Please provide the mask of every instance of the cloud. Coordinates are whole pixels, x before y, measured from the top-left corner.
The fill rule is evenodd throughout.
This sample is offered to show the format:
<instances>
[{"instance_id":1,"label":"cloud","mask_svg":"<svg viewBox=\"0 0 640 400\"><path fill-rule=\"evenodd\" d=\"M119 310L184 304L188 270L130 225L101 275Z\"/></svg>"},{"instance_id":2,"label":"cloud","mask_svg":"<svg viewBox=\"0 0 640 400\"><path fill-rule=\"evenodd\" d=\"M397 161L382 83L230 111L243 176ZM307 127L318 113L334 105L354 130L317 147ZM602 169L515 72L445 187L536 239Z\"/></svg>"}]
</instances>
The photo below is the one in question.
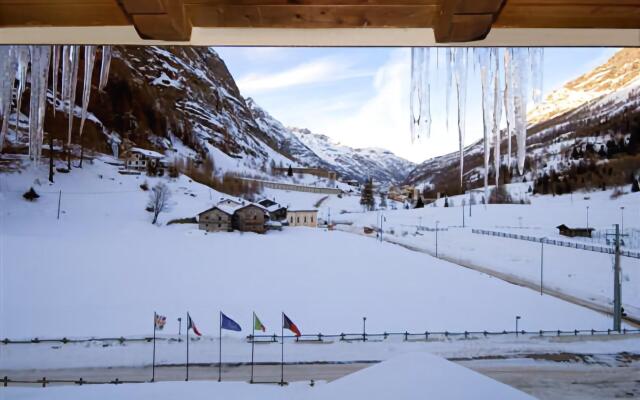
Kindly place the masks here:
<instances>
[{"instance_id":1,"label":"cloud","mask_svg":"<svg viewBox=\"0 0 640 400\"><path fill-rule=\"evenodd\" d=\"M238 80L238 85L243 93L250 95L261 92L281 89L296 86L333 82L348 79L370 76L372 73L364 70L355 69L351 63L334 57L324 57L300 64L291 68L278 72L265 74L253 73L246 75Z\"/></svg>"},{"instance_id":2,"label":"cloud","mask_svg":"<svg viewBox=\"0 0 640 400\"><path fill-rule=\"evenodd\" d=\"M409 49L396 49L391 52L387 61L378 68L371 81L372 93L366 100L354 107L352 112L346 115L314 115L305 126L318 133L325 134L342 143L354 147L377 147L387 149L400 156L415 162L421 162L429 158L458 150L458 141L454 123L450 123L448 134L445 127L443 103L444 94L432 89L431 103L433 120L430 138L412 144L410 133L409 99L411 72L411 55ZM474 126L470 123L478 118L474 110L470 109L467 116L467 144L476 138ZM471 97L467 102L468 106L474 105Z\"/></svg>"}]
</instances>

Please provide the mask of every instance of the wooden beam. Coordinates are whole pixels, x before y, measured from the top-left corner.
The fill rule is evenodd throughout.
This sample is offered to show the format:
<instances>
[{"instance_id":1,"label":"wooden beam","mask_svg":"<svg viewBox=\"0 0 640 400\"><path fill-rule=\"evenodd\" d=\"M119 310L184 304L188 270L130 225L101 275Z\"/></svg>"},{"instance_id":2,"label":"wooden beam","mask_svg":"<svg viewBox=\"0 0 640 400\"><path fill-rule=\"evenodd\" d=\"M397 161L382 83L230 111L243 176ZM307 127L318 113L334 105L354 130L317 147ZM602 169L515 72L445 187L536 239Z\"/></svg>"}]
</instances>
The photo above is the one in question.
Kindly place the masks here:
<instances>
[{"instance_id":1,"label":"wooden beam","mask_svg":"<svg viewBox=\"0 0 640 400\"><path fill-rule=\"evenodd\" d=\"M189 41L191 36L192 24L186 13L183 0L119 0L120 5L129 16L141 38L153 40L172 41Z\"/></svg>"},{"instance_id":2,"label":"wooden beam","mask_svg":"<svg viewBox=\"0 0 640 400\"><path fill-rule=\"evenodd\" d=\"M263 28L346 28L399 27L406 28L431 27L437 9L437 5L304 5L293 4L279 5L215 4L207 3L200 4L187 4L187 10L195 27L240 27Z\"/></svg>"},{"instance_id":3,"label":"wooden beam","mask_svg":"<svg viewBox=\"0 0 640 400\"><path fill-rule=\"evenodd\" d=\"M484 39L490 31L492 24L501 8L504 0L441 0L438 13L437 18L433 26L436 41L440 43L459 42L466 42L480 40Z\"/></svg>"},{"instance_id":4,"label":"wooden beam","mask_svg":"<svg viewBox=\"0 0 640 400\"><path fill-rule=\"evenodd\" d=\"M76 26L116 26L129 25L130 21L114 0L88 0L84 1L70 0L49 1L37 0L0 0L0 27L40 26L61 26L65 27Z\"/></svg>"},{"instance_id":5,"label":"wooden beam","mask_svg":"<svg viewBox=\"0 0 640 400\"><path fill-rule=\"evenodd\" d=\"M494 27L543 28L601 28L636 29L640 28L640 0L625 1L621 0L614 0L609 4L604 4L600 1L592 0L577 0L571 3L545 0L528 1L518 0L508 0L495 22Z\"/></svg>"}]
</instances>

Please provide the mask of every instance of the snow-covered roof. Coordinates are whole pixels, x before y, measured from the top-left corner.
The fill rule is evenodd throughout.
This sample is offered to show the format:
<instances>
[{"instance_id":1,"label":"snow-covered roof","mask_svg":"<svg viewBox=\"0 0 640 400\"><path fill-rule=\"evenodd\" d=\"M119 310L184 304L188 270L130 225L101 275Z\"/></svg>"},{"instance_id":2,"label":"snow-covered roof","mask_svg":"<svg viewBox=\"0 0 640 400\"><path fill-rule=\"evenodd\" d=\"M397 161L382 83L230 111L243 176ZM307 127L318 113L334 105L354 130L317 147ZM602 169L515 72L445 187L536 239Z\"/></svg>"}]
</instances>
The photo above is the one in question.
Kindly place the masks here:
<instances>
[{"instance_id":1,"label":"snow-covered roof","mask_svg":"<svg viewBox=\"0 0 640 400\"><path fill-rule=\"evenodd\" d=\"M286 211L291 212L318 212L318 209L289 209Z\"/></svg>"},{"instance_id":2,"label":"snow-covered roof","mask_svg":"<svg viewBox=\"0 0 640 400\"><path fill-rule=\"evenodd\" d=\"M265 208L270 212L273 212L281 209L285 207L277 203Z\"/></svg>"},{"instance_id":3,"label":"snow-covered roof","mask_svg":"<svg viewBox=\"0 0 640 400\"><path fill-rule=\"evenodd\" d=\"M163 158L166 157L162 154L151 150L134 147L132 147L129 151L133 153L138 153L150 158Z\"/></svg>"},{"instance_id":4,"label":"snow-covered roof","mask_svg":"<svg viewBox=\"0 0 640 400\"><path fill-rule=\"evenodd\" d=\"M222 198L221 201L214 206L200 213L201 214L214 209L218 209L229 215L234 215L235 212L239 210L250 206L254 206L268 213L270 211L263 206L259 204L246 201L239 201L234 199L228 198Z\"/></svg>"}]
</instances>

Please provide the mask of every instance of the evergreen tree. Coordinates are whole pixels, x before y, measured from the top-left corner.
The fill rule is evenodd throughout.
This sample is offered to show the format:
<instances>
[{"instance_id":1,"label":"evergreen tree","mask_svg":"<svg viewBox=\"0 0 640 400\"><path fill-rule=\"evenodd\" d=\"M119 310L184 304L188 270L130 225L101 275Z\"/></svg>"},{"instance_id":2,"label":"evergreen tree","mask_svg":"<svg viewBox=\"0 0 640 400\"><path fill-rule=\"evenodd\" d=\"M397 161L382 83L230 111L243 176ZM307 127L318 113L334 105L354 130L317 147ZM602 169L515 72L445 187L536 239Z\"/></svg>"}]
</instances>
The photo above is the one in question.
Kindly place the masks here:
<instances>
[{"instance_id":1,"label":"evergreen tree","mask_svg":"<svg viewBox=\"0 0 640 400\"><path fill-rule=\"evenodd\" d=\"M418 198L416 202L415 208L424 208L424 204L421 196L418 196Z\"/></svg>"},{"instance_id":2,"label":"evergreen tree","mask_svg":"<svg viewBox=\"0 0 640 400\"><path fill-rule=\"evenodd\" d=\"M293 175L293 171L291 165L289 165L288 168L287 175L290 177L294 176Z\"/></svg>"},{"instance_id":3,"label":"evergreen tree","mask_svg":"<svg viewBox=\"0 0 640 400\"><path fill-rule=\"evenodd\" d=\"M373 190L373 183L371 178L365 184L362 190L361 195L360 203L366 210L371 211L375 208L375 202Z\"/></svg>"}]
</instances>

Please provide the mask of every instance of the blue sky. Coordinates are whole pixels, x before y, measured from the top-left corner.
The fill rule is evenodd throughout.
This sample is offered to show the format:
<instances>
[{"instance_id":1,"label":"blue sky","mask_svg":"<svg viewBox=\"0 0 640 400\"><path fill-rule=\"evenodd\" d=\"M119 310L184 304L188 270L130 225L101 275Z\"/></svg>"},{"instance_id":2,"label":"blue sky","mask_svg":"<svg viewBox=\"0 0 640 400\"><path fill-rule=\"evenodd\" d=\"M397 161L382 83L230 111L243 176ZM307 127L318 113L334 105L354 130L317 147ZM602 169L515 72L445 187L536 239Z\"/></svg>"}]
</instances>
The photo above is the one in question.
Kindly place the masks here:
<instances>
[{"instance_id":1,"label":"blue sky","mask_svg":"<svg viewBox=\"0 0 640 400\"><path fill-rule=\"evenodd\" d=\"M410 141L409 117L410 48L284 48L262 47L218 47L217 51L226 63L244 96L253 98L262 107L285 125L304 128L329 136L340 143L354 147L378 147L388 149L400 156L416 162L457 150L457 131L452 130L456 119L450 119L450 133L445 130L445 118L443 74L439 74L432 88L431 98L433 122L431 137L414 144ZM545 94L605 61L617 50L609 48L551 48L545 50L544 75L544 90ZM465 143L469 144L482 136L482 120L478 71L471 69L469 75L466 133ZM454 113L453 101L449 112Z\"/></svg>"}]
</instances>

